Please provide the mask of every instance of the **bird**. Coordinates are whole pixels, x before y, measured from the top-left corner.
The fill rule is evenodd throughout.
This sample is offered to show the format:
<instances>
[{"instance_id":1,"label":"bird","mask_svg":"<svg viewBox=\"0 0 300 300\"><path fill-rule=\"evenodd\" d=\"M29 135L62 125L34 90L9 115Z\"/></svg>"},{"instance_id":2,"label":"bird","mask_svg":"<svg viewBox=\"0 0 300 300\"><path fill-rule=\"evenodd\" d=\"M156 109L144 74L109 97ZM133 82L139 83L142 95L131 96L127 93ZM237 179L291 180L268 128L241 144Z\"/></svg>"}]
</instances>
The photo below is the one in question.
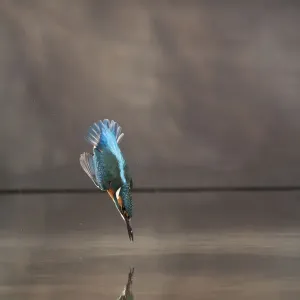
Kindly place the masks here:
<instances>
[{"instance_id":1,"label":"bird","mask_svg":"<svg viewBox=\"0 0 300 300\"><path fill-rule=\"evenodd\" d=\"M133 180L129 170L128 165L120 148L119 145L124 136L121 125L113 120L104 119L93 123L89 128L85 137L86 141L92 145L93 149L92 153L83 152L80 156L80 164L82 168L98 189L109 194L117 210L126 224L129 240L133 242L133 232L131 224L131 220L133 215L133 203L132 198Z\"/></svg>"}]
</instances>

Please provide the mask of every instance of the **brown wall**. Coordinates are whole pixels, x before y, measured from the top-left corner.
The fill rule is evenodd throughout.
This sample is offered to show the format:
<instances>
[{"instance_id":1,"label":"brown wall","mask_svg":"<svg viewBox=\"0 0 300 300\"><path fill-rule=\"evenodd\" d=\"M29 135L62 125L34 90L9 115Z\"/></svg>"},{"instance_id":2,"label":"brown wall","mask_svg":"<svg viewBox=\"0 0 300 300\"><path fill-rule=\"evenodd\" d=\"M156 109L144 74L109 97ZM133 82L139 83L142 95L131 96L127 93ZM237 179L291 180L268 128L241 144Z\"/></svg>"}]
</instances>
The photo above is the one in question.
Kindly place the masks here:
<instances>
[{"instance_id":1,"label":"brown wall","mask_svg":"<svg viewBox=\"0 0 300 300\"><path fill-rule=\"evenodd\" d=\"M79 167L79 153L91 150L83 137L92 121L104 118L112 118L120 122L126 135L122 144L134 176L136 186L167 186L253 184L295 184L299 183L300 123L300 68L299 1L214 1L149 1L108 1L75 0L71 2L57 0L43 1L1 1L0 6L0 136L1 140L0 155L0 187L94 187Z\"/></svg>"}]
</instances>

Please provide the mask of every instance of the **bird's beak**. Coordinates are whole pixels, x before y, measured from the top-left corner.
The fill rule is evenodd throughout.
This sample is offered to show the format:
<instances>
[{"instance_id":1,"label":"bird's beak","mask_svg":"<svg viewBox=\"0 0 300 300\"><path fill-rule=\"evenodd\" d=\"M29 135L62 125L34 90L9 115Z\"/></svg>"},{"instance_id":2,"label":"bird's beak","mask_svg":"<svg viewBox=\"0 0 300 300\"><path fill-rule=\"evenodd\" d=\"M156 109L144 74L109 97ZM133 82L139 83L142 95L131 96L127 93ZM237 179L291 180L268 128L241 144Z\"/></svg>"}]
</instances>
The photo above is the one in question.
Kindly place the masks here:
<instances>
[{"instance_id":1,"label":"bird's beak","mask_svg":"<svg viewBox=\"0 0 300 300\"><path fill-rule=\"evenodd\" d=\"M129 217L124 217L126 223L128 234L130 241L132 241L133 243L134 239L133 232L131 224L130 219L127 218Z\"/></svg>"},{"instance_id":2,"label":"bird's beak","mask_svg":"<svg viewBox=\"0 0 300 300\"><path fill-rule=\"evenodd\" d=\"M124 221L125 221L128 233L129 238L132 243L134 239L133 236L133 232L130 220L126 214L125 216L117 206L117 208L120 214ZM119 188L116 192L115 194L111 188L110 190L109 188L108 193L113 201L116 199L120 207L122 204L122 200L120 196L119 197L121 188Z\"/></svg>"}]
</instances>

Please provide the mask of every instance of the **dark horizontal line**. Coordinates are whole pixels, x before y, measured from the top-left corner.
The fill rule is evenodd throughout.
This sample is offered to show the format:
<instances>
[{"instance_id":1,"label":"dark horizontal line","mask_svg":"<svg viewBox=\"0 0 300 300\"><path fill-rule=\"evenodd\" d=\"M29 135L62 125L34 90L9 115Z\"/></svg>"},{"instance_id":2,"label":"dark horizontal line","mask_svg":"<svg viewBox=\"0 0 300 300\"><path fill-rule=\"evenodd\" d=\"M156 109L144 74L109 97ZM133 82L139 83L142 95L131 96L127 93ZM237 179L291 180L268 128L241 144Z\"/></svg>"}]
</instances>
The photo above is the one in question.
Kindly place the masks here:
<instances>
[{"instance_id":1,"label":"dark horizontal line","mask_svg":"<svg viewBox=\"0 0 300 300\"><path fill-rule=\"evenodd\" d=\"M133 193L145 194L160 193L208 193L231 192L293 192L300 191L300 186L230 186L226 187L218 186L210 186L206 187L154 187L134 188ZM93 194L101 192L99 189L95 188L83 189L85 188L53 188L49 189L37 188L21 188L19 189L0 189L0 195L40 194Z\"/></svg>"}]
</instances>

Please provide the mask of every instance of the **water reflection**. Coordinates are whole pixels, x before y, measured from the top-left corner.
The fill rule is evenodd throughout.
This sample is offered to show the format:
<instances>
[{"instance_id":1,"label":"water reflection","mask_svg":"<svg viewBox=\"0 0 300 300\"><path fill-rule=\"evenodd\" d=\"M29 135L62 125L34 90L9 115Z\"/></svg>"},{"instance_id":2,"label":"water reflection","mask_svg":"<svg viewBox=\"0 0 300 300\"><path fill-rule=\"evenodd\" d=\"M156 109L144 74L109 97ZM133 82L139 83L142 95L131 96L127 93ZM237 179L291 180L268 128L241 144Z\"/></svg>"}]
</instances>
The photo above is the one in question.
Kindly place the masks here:
<instances>
[{"instance_id":1,"label":"water reflection","mask_svg":"<svg viewBox=\"0 0 300 300\"><path fill-rule=\"evenodd\" d=\"M292 300L300 299L300 216L300 193L284 195L258 193L251 197L245 193L229 194L224 196L187 194L182 202L182 195L165 195L163 199L158 195L140 195L136 204L137 214L135 224L137 231L135 244L130 243L122 228L122 222L110 222L111 208L111 203L102 200L98 194L88 195L59 195L20 197L13 202L11 198L0 201L0 210L3 214L0 233L0 299L11 300L80 300L84 299L93 300L131 299L138 294L143 296L143 300L221 299L226 300L238 299L243 300L287 299ZM135 285L133 297L131 284L133 279ZM138 268L138 284L135 275Z\"/></svg>"},{"instance_id":2,"label":"water reflection","mask_svg":"<svg viewBox=\"0 0 300 300\"><path fill-rule=\"evenodd\" d=\"M133 300L134 298L134 296L132 290L133 277L134 273L134 268L130 268L130 271L129 271L127 283L124 288L121 294L117 299L120 300Z\"/></svg>"}]
</instances>

